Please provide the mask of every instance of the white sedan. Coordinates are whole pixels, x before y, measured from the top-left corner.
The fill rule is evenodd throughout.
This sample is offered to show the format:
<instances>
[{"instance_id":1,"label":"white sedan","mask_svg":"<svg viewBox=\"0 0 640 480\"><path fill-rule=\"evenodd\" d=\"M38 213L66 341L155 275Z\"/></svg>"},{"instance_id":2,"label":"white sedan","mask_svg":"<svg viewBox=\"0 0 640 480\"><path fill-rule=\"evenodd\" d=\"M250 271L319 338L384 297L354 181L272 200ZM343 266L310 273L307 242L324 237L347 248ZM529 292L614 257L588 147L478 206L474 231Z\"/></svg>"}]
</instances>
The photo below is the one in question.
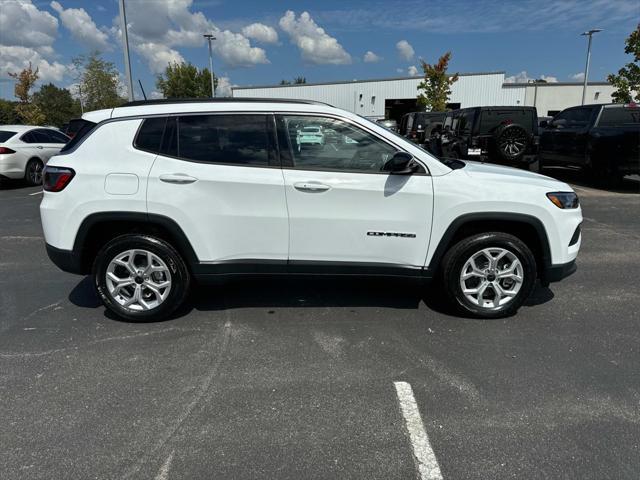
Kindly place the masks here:
<instances>
[{"instance_id":1,"label":"white sedan","mask_svg":"<svg viewBox=\"0 0 640 480\"><path fill-rule=\"evenodd\" d=\"M0 125L0 182L4 179L23 179L30 185L38 185L42 183L42 171L49 158L57 154L69 140L67 136L55 129L46 127L19 125Z\"/></svg>"}]
</instances>

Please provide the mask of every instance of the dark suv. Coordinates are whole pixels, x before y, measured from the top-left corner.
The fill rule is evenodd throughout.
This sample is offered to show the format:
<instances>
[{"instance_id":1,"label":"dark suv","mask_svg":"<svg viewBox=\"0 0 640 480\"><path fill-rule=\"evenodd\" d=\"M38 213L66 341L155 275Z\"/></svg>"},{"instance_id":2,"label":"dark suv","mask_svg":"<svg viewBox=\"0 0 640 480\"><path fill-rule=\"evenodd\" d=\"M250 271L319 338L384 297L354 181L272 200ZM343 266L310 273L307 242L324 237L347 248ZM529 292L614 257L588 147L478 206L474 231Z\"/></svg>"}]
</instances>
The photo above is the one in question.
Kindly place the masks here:
<instances>
[{"instance_id":1,"label":"dark suv","mask_svg":"<svg viewBox=\"0 0 640 480\"><path fill-rule=\"evenodd\" d=\"M402 117L398 131L401 135L418 144L425 144L431 137L433 130L441 126L446 114L445 112L412 112L406 114Z\"/></svg>"},{"instance_id":2,"label":"dark suv","mask_svg":"<svg viewBox=\"0 0 640 480\"><path fill-rule=\"evenodd\" d=\"M436 154L443 157L458 158L527 167L537 161L538 137L537 110L533 107L520 107L507 106L503 107L477 107L454 110L447 113L443 123L442 134L434 149Z\"/></svg>"}]
</instances>

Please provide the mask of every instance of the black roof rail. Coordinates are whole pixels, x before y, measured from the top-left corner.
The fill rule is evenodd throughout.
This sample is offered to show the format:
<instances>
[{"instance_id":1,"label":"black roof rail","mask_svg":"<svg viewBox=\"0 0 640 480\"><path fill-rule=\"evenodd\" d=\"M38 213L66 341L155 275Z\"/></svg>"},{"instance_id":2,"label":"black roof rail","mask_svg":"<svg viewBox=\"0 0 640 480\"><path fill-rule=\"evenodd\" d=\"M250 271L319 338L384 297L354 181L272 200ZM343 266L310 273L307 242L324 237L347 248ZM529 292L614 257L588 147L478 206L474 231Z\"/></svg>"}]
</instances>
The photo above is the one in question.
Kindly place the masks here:
<instances>
[{"instance_id":1,"label":"black roof rail","mask_svg":"<svg viewBox=\"0 0 640 480\"><path fill-rule=\"evenodd\" d=\"M310 100L296 99L266 98L236 97L222 97L220 98L182 98L160 99L142 100L127 102L119 107L142 106L146 105L167 104L196 103L283 103L300 104L319 105L332 106L323 102Z\"/></svg>"}]
</instances>

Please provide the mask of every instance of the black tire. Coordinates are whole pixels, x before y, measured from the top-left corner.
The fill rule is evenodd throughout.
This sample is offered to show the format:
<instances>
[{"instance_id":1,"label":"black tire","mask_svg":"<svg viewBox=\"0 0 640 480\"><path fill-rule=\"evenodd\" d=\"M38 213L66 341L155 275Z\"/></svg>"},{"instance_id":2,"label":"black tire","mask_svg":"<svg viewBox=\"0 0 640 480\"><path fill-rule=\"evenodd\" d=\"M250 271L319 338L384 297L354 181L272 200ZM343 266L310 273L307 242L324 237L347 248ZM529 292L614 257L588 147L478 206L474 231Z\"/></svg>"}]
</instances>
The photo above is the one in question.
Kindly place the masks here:
<instances>
[{"instance_id":1,"label":"black tire","mask_svg":"<svg viewBox=\"0 0 640 480\"><path fill-rule=\"evenodd\" d=\"M98 253L93 264L92 273L94 285L98 294L105 306L117 316L128 321L140 322L161 320L167 317L177 309L184 301L189 290L191 277L188 268L180 255L170 244L163 240L153 236L138 234L131 234L117 237L107 243ZM111 262L128 251L133 249L152 253L165 265L157 264L160 268L166 268L163 272L146 274L138 273L134 278L126 268L124 276L114 270L118 277L124 277L129 276L136 279L132 285L127 287L122 294L114 295L110 292L107 283L107 273ZM141 295L145 299L158 301L159 297L153 293L146 283L151 275L158 275L157 279L151 278L155 285L170 280L169 292L161 288L160 292L167 295L159 304L148 309L134 309L123 306L116 297L122 300L133 296L133 291L139 283ZM148 266L136 264L136 259L145 258L143 254L138 254L134 259L134 263L139 273ZM137 308L143 308L140 304Z\"/></svg>"},{"instance_id":2,"label":"black tire","mask_svg":"<svg viewBox=\"0 0 640 480\"><path fill-rule=\"evenodd\" d=\"M42 161L36 158L31 158L27 163L25 170L25 182L30 186L37 186L42 184L42 173L44 165Z\"/></svg>"},{"instance_id":3,"label":"black tire","mask_svg":"<svg viewBox=\"0 0 640 480\"><path fill-rule=\"evenodd\" d=\"M462 313L481 318L499 318L514 314L529 296L534 288L536 277L536 263L533 253L521 240L512 235L500 232L488 232L471 236L460 241L448 250L443 260L442 267L444 290L452 305ZM475 254L487 248L498 248L506 250L516 257L520 261L522 282L518 291L509 301L496 307L483 307L471 301L463 292L461 284L462 271L467 261ZM495 290L492 286L488 286L482 296L482 303L495 300ZM503 287L507 285L504 280L498 280L498 284ZM467 288L475 286L467 284ZM506 257L501 261L508 261ZM486 278L478 282L487 280ZM493 294L493 299L489 297Z\"/></svg>"},{"instance_id":4,"label":"black tire","mask_svg":"<svg viewBox=\"0 0 640 480\"><path fill-rule=\"evenodd\" d=\"M509 162L513 162L519 160L525 153L528 148L531 141L530 135L524 127L518 124L500 125L494 132L496 150L498 155L503 159Z\"/></svg>"}]
</instances>

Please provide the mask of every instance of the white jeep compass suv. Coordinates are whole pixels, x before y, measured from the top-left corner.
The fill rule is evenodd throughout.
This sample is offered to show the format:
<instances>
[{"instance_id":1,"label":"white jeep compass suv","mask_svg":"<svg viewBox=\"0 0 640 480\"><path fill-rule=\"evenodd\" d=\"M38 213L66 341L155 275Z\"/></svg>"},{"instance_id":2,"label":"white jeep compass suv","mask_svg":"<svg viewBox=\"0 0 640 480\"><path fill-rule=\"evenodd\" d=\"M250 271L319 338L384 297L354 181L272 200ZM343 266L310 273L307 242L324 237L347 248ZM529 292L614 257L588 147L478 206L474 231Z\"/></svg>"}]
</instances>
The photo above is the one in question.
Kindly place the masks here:
<instances>
[{"instance_id":1,"label":"white jeep compass suv","mask_svg":"<svg viewBox=\"0 0 640 480\"><path fill-rule=\"evenodd\" d=\"M45 167L41 215L49 258L64 271L91 275L105 306L124 319L140 321L166 317L183 302L193 279L201 281L220 275L285 273L408 276L436 280L462 313L488 318L513 314L529 296L537 278L545 285L573 273L580 244L582 215L577 196L567 184L526 171L459 160L442 161L381 126L349 112L311 101L236 98L215 100L132 102L122 107L85 113L83 130ZM322 146L298 141L298 133L311 126L326 132Z\"/></svg>"}]
</instances>

